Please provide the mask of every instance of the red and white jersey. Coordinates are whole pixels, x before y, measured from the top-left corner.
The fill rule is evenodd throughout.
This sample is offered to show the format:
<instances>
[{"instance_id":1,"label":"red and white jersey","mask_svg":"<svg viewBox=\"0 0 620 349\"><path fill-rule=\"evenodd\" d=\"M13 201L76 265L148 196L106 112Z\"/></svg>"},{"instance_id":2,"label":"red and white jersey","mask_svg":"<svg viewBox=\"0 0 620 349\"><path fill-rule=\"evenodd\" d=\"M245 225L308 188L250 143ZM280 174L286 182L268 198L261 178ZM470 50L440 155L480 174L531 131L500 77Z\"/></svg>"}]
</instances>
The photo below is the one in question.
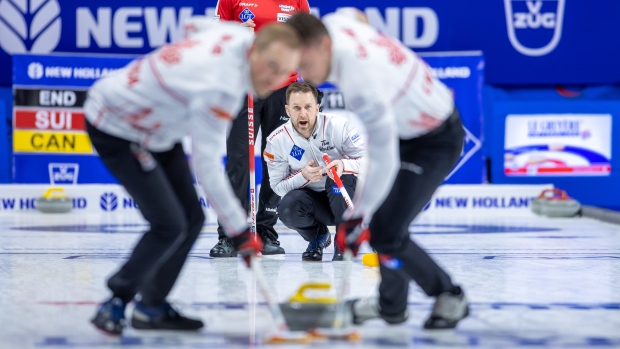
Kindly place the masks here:
<instances>
[{"instance_id":1,"label":"red and white jersey","mask_svg":"<svg viewBox=\"0 0 620 349\"><path fill-rule=\"evenodd\" d=\"M285 22L296 12L301 12L310 13L309 5L307 0L218 0L216 8L216 19L224 21L230 21L245 22L251 18L256 26L254 29L256 33L266 24L276 22ZM297 81L298 76L297 72L292 72L289 78L280 88L288 85L293 82Z\"/></svg>"},{"instance_id":2,"label":"red and white jersey","mask_svg":"<svg viewBox=\"0 0 620 349\"><path fill-rule=\"evenodd\" d=\"M145 148L155 152L165 151L170 149L188 135L192 136L192 158L195 170L205 192L226 228L227 232L233 235L248 228L246 214L233 194L229 181L221 170L228 125L241 107L246 94L251 91L251 83L246 55L254 36L250 31L235 24L212 21L202 32L172 44L165 45L149 54L132 61L128 66L116 73L98 81L91 87L85 106L86 119L94 126L108 134L140 144Z\"/></svg>"},{"instance_id":3,"label":"red and white jersey","mask_svg":"<svg viewBox=\"0 0 620 349\"><path fill-rule=\"evenodd\" d=\"M362 186L362 191L357 191L355 214L367 216L375 211L388 194L399 166L398 139L410 139L424 135L442 124L453 113L454 105L452 93L443 83L433 77L426 63L402 43L379 32L371 26L351 18L350 12L340 11L323 17L323 22L327 28L332 42L332 54L331 69L328 80L338 86L343 93L348 108L358 115L367 128L369 161L366 184Z\"/></svg>"},{"instance_id":4,"label":"red and white jersey","mask_svg":"<svg viewBox=\"0 0 620 349\"><path fill-rule=\"evenodd\" d=\"M274 22L285 22L296 12L301 12L310 13L309 5L307 0L218 0L216 8L216 19L228 21L246 22L248 20L252 19L256 25L255 31L259 31L263 25Z\"/></svg>"},{"instance_id":5,"label":"red and white jersey","mask_svg":"<svg viewBox=\"0 0 620 349\"><path fill-rule=\"evenodd\" d=\"M359 175L364 166L366 152L363 138L346 117L318 113L316 126L309 140L296 131L290 120L275 130L269 135L263 156L268 168L270 185L275 193L281 197L294 189L307 188L319 192L325 190L326 175L321 181L311 183L303 177L301 171L312 159L317 166L326 166L322 158L323 153L327 154L331 160L341 159L344 166L343 174Z\"/></svg>"}]
</instances>

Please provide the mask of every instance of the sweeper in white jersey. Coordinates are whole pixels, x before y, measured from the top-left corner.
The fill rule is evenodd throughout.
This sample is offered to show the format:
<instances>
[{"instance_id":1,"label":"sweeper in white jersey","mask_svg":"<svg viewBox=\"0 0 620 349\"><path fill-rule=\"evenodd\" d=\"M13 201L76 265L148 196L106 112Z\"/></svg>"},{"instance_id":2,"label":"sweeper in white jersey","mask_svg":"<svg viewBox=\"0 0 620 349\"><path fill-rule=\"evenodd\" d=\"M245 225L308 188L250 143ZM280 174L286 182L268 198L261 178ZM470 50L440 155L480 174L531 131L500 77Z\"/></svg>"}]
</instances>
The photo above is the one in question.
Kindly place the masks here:
<instances>
[{"instance_id":1,"label":"sweeper in white jersey","mask_svg":"<svg viewBox=\"0 0 620 349\"><path fill-rule=\"evenodd\" d=\"M107 167L133 198L150 227L136 245L129 259L107 282L113 296L101 305L91 322L98 328L111 334L121 334L125 321L125 306L139 294L132 316L132 327L141 329L196 330L204 326L201 321L185 317L172 308L166 299L178 276L192 246L201 231L205 218L194 187L191 172L181 144L184 136L191 135L193 148L191 156L198 179L236 249L249 264L252 256L261 250L261 242L251 237L246 214L234 194L222 168L227 126L241 107L247 92L263 98L275 87L282 83L297 66L300 55L300 42L293 29L280 25L266 25L255 37L251 31L236 24L214 22L203 27L201 31L175 43L166 45L151 53L133 61L121 72L98 81L90 90L85 106L87 129L93 145Z\"/></svg>"},{"instance_id":2,"label":"sweeper in white jersey","mask_svg":"<svg viewBox=\"0 0 620 349\"><path fill-rule=\"evenodd\" d=\"M345 213L345 220L339 227L338 239L342 247L347 246L356 252L364 238L370 234L370 244L379 254L381 278L378 303L376 298L355 300L350 303L354 323L360 323L370 318L380 317L390 323L406 322L409 281L413 279L429 296L436 297L435 306L424 326L429 329L452 328L469 313L463 289L453 284L447 273L434 262L424 250L410 240L408 226L428 202L435 191L456 163L462 150L464 131L450 90L433 76L425 63L413 52L396 40L385 36L369 25L357 19L359 12L348 9L324 17L322 21L311 15L299 13L292 16L286 24L297 31L304 45L299 69L304 80L317 84L327 81L334 83L342 91L349 109L357 114L367 129L368 166L364 183L358 186L355 198L355 210ZM370 221L368 230L362 227L362 220Z\"/></svg>"}]
</instances>

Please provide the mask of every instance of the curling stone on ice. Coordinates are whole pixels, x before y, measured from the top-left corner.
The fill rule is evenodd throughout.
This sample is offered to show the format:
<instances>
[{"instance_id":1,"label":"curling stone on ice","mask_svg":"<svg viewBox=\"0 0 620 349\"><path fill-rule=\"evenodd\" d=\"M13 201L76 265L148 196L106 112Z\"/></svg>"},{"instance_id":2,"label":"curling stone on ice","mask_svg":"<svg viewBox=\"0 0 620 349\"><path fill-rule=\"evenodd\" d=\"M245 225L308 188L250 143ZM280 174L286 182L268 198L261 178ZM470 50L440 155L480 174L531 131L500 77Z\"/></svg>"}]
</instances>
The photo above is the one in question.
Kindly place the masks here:
<instances>
[{"instance_id":1,"label":"curling stone on ice","mask_svg":"<svg viewBox=\"0 0 620 349\"><path fill-rule=\"evenodd\" d=\"M580 203L567 195L566 191L555 188L545 190L531 203L531 210L536 214L551 217L572 217L578 214L581 209Z\"/></svg>"},{"instance_id":2,"label":"curling stone on ice","mask_svg":"<svg viewBox=\"0 0 620 349\"><path fill-rule=\"evenodd\" d=\"M65 193L63 188L57 187L53 187L48 189L41 197L37 198L35 202L35 206L40 212L47 213L65 213L71 211L73 207L73 202L71 198Z\"/></svg>"},{"instance_id":3,"label":"curling stone on ice","mask_svg":"<svg viewBox=\"0 0 620 349\"><path fill-rule=\"evenodd\" d=\"M333 326L338 303L335 297L306 297L305 292L309 290L319 290L328 291L332 286L328 283L306 283L299 288L296 294L289 298L287 302L280 304L280 308L288 326L291 331L306 331L318 328L329 328Z\"/></svg>"}]
</instances>

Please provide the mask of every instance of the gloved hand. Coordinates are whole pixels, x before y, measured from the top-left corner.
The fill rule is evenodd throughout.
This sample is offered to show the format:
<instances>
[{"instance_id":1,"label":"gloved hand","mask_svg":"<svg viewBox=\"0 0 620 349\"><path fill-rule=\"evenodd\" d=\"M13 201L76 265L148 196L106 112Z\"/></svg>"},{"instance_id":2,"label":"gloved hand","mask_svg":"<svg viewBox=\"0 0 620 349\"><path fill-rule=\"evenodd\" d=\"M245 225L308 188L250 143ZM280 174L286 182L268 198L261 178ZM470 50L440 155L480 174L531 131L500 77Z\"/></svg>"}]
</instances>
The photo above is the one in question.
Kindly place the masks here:
<instances>
[{"instance_id":1,"label":"gloved hand","mask_svg":"<svg viewBox=\"0 0 620 349\"><path fill-rule=\"evenodd\" d=\"M231 238L233 245L235 249L243 258L247 266L251 268L251 257L256 256L262 251L263 247L262 241L258 235L253 236L250 231L250 227L242 233L238 235Z\"/></svg>"},{"instance_id":2,"label":"gloved hand","mask_svg":"<svg viewBox=\"0 0 620 349\"><path fill-rule=\"evenodd\" d=\"M360 246L364 241L368 241L370 237L370 230L362 225L363 218L354 218L342 222L338 227L338 230L336 236L336 242L341 250L350 249L353 253L356 257Z\"/></svg>"}]
</instances>

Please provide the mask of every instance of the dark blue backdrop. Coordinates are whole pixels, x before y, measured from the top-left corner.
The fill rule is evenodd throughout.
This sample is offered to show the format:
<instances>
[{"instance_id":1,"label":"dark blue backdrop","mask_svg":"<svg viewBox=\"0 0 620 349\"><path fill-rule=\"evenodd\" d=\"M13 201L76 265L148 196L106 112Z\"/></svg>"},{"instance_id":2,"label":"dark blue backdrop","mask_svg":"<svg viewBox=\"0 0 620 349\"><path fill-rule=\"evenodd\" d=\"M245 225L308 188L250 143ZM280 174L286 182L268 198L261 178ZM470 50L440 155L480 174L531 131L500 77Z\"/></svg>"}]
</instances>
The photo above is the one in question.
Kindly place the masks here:
<instances>
[{"instance_id":1,"label":"dark blue backdrop","mask_svg":"<svg viewBox=\"0 0 620 349\"><path fill-rule=\"evenodd\" d=\"M492 84L561 84L620 83L620 70L616 67L620 58L620 28L616 20L620 12L620 1L612 0L528 0L481 0L473 1L451 0L418 0L414 2L406 0L310 0L311 8L323 15L343 6L355 6L366 11L372 23L391 35L398 37L415 50L430 51L483 50L487 61L486 82ZM76 1L62 0L49 0L39 8L30 8L31 1L23 1L25 7L21 8L12 1L2 0L5 6L0 14L0 85L10 85L10 57L6 52L47 53L51 51L64 52L143 53L183 34L178 23L192 14L212 13L216 4L216 0L154 0L147 3L141 0Z\"/></svg>"}]
</instances>

